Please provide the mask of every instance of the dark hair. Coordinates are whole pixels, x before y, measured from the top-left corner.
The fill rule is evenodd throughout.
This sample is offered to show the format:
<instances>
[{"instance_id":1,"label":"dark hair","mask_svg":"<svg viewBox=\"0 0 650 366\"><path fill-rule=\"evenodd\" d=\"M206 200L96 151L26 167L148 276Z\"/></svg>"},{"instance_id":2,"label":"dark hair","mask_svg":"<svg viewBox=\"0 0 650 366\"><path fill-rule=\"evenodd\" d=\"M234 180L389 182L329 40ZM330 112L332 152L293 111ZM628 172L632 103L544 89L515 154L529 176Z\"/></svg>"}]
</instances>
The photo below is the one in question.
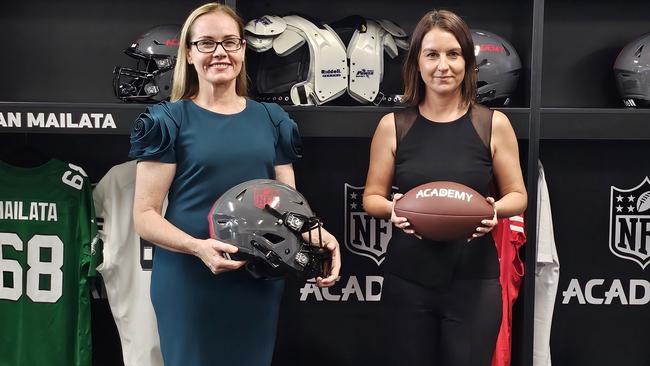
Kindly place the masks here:
<instances>
[{"instance_id":1,"label":"dark hair","mask_svg":"<svg viewBox=\"0 0 650 366\"><path fill-rule=\"evenodd\" d=\"M418 23L411 37L409 50L403 66L404 94L402 101L406 104L413 106L417 105L423 100L425 93L425 86L418 69L418 61L422 46L422 41L424 37L431 29L436 28L452 33L460 44L462 55L465 61L465 72L463 81L461 85L461 94L463 102L467 104L472 104L476 100L477 86L476 58L474 52L474 47L469 28L461 18L453 12L445 10L433 10L424 15Z\"/></svg>"}]
</instances>

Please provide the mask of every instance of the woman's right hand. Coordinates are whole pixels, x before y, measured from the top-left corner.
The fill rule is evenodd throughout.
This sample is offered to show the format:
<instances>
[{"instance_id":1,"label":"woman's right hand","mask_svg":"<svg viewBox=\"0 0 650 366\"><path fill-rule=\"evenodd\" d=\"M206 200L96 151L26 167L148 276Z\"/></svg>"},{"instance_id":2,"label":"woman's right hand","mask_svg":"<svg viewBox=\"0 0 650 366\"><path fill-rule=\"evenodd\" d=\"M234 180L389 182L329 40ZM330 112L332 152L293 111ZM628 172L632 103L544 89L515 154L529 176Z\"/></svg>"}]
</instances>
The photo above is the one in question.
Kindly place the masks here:
<instances>
[{"instance_id":1,"label":"woman's right hand","mask_svg":"<svg viewBox=\"0 0 650 366\"><path fill-rule=\"evenodd\" d=\"M237 247L214 239L206 239L202 240L199 240L193 253L202 260L204 264L208 267L213 274L219 274L223 272L239 269L241 267L246 264L246 261L237 261L228 259L224 257L223 253L235 253L239 250Z\"/></svg>"},{"instance_id":2,"label":"woman's right hand","mask_svg":"<svg viewBox=\"0 0 650 366\"><path fill-rule=\"evenodd\" d=\"M397 201L404 196L400 193L396 193L393 195L393 199L391 203L391 222L397 227L403 230L405 233L414 235L420 239L422 237L416 234L414 230L410 228L410 222L408 222L407 218L403 217L398 217L395 213L394 209L396 201Z\"/></svg>"}]
</instances>

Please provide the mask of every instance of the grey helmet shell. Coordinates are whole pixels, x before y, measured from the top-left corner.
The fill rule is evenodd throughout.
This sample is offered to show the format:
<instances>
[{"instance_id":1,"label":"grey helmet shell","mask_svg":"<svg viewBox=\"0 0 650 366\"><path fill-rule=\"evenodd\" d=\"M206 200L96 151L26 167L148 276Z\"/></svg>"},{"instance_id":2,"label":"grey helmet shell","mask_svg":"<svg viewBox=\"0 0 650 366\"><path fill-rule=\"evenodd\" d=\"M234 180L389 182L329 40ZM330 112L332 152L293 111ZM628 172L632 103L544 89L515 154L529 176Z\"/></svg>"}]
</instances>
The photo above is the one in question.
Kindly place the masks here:
<instances>
[{"instance_id":1,"label":"grey helmet shell","mask_svg":"<svg viewBox=\"0 0 650 366\"><path fill-rule=\"evenodd\" d=\"M124 101L157 102L170 99L172 87L172 78L178 50L181 25L159 25L147 31L132 42L130 46L124 50L124 53L136 60L136 68L116 67L113 73L113 85L115 96Z\"/></svg>"},{"instance_id":2,"label":"grey helmet shell","mask_svg":"<svg viewBox=\"0 0 650 366\"><path fill-rule=\"evenodd\" d=\"M478 71L477 96L477 102L490 105L509 105L516 90L522 66L520 58L514 47L507 41L501 37L495 34L484 30L476 29L471 29L471 35L473 40Z\"/></svg>"},{"instance_id":3,"label":"grey helmet shell","mask_svg":"<svg viewBox=\"0 0 650 366\"><path fill-rule=\"evenodd\" d=\"M209 220L211 237L238 247L239 251L229 256L234 260L249 260L247 268L255 277L272 278L291 273L303 278L308 278L322 275L325 252L323 248L306 243L300 234L308 228L316 228L321 223L314 215L305 198L293 188L278 181L266 179L256 179L241 183L225 192L215 203L209 213Z\"/></svg>"},{"instance_id":4,"label":"grey helmet shell","mask_svg":"<svg viewBox=\"0 0 650 366\"><path fill-rule=\"evenodd\" d=\"M629 43L621 50L614 63L614 71L618 92L625 105L629 107L650 107L650 32L640 37Z\"/></svg>"}]
</instances>

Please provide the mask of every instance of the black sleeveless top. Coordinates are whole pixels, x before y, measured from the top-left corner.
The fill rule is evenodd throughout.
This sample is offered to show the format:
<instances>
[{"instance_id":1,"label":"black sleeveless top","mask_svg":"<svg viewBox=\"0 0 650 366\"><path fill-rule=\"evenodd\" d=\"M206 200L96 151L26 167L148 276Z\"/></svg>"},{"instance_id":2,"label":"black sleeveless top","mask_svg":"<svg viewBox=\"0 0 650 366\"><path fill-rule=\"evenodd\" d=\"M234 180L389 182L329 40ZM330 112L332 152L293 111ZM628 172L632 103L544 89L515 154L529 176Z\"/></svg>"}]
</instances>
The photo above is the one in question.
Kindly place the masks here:
<instances>
[{"instance_id":1,"label":"black sleeveless top","mask_svg":"<svg viewBox=\"0 0 650 366\"><path fill-rule=\"evenodd\" d=\"M493 176L490 146L491 116L482 122L490 125L479 127L488 132L482 139L470 116L470 111L455 121L441 123L428 120L415 108L417 115L411 127L401 136L399 131L404 131L404 127L396 124L398 138L395 159L395 184L402 193L422 184L433 181L453 181L469 186L486 197L490 195L489 191ZM430 287L445 287L453 279L499 278L499 265L495 245L490 234L470 241L437 242L419 239L412 235L405 234L401 229L393 228L392 238L388 246L385 270L405 279Z\"/></svg>"}]
</instances>

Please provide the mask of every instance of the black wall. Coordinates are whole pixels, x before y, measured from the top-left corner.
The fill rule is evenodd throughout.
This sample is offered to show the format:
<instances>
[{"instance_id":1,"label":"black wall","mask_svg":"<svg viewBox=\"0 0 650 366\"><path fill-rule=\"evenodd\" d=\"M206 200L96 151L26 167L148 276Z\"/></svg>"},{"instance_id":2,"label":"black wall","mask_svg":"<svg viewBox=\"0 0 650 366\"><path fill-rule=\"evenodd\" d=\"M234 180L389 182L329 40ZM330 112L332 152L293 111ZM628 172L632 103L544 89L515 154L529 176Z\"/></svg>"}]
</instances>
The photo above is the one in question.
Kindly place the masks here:
<instances>
[{"instance_id":1,"label":"black wall","mask_svg":"<svg viewBox=\"0 0 650 366\"><path fill-rule=\"evenodd\" d=\"M650 356L643 342L648 339L648 304L631 306L617 303L610 305L579 304L574 300L562 305L563 293L574 278L584 286L587 280L602 278L606 284L593 293L601 297L615 279L629 285L631 279L648 280L650 271L629 260L614 256L608 248L610 187L633 188L649 175L648 148L650 112L623 110L615 89L612 67L619 50L631 40L650 30L650 2L639 0L606 1L566 0L443 1L434 3L415 0L400 1L334 0L325 2L247 1L235 2L245 20L266 14L305 13L329 22L356 13L369 17L390 18L410 32L422 14L434 7L456 11L473 27L492 31L509 40L518 51L524 68L513 106L523 110L504 110L505 114L530 116L540 122L542 130L534 129L519 142L524 163L539 142L539 156L545 165L553 212L561 271L551 345L554 365L649 365ZM0 87L0 102L57 102L78 107L78 103L100 103L104 109L116 108L119 102L112 94L112 71L115 66L133 66L133 61L122 52L137 35L156 25L183 22L189 12L204 1L70 1L53 2L38 0L29 2L3 2L0 6L0 26L6 41L0 64L3 78ZM365 179L371 128L377 116L391 110L369 107L372 113L350 113L326 107L291 111L301 125L309 127L309 137L305 137L305 158L296 164L297 181L314 208L341 241L344 266L341 283L330 291L336 298L355 277L366 296L365 277L381 276L381 266L367 257L353 253L344 243L346 214L345 184L363 186ZM380 353L373 347L380 314L376 303L350 295L348 301L318 301L313 292L300 302L302 284L288 284L274 365L303 364L381 364ZM127 160L128 138L125 132L119 135L62 133L25 133L0 129L0 159L26 143L50 155L81 165L96 183L111 166ZM119 342L106 300L93 301L96 365L119 365ZM524 288L515 307L513 337L513 365L530 365L529 343L524 328L529 327L533 316L525 311L522 299L532 299L532 287ZM533 35L543 27L542 41L534 51L540 68L533 68ZM336 342L313 342L325 338L331 328L336 331ZM544 10L543 19L532 19L535 4ZM541 106L531 102L532 91L541 92ZM542 75L541 85L534 85L534 76ZM537 212L527 212L528 219L535 219ZM338 122L335 132L326 123ZM117 121L126 126L131 121Z\"/></svg>"},{"instance_id":2,"label":"black wall","mask_svg":"<svg viewBox=\"0 0 650 366\"><path fill-rule=\"evenodd\" d=\"M545 0L544 48L542 90L542 107L592 107L597 108L622 106L616 90L613 69L614 62L620 50L629 42L650 31L650 2L638 0L614 1L598 1L579 0L575 1L557 0Z\"/></svg>"},{"instance_id":3,"label":"black wall","mask_svg":"<svg viewBox=\"0 0 650 366\"><path fill-rule=\"evenodd\" d=\"M542 154L553 211L553 216L558 254L560 259L560 279L556 301L552 333L552 365L650 365L650 350L647 346L650 321L649 301L650 297L650 273L647 267L643 268L635 261L618 257L610 250L611 188L630 189L642 183L650 174L650 145L645 141L544 141L541 145ZM635 298L644 299L643 304L630 304L632 296L630 289L631 280L645 281L646 287L637 286ZM627 213L630 205L635 206L640 192L624 194L623 211ZM593 279L600 280L591 292L596 299L591 301L586 299L587 283ZM580 291L586 298L581 303L571 282L579 283ZM650 248L650 239L636 242L644 244L639 251L647 253ZM650 183L641 187L641 193L650 190ZM616 280L620 282L621 294L613 285ZM648 211L636 215L648 218ZM606 302L610 290L611 305ZM628 200L629 194L634 196L633 203Z\"/></svg>"},{"instance_id":4,"label":"black wall","mask_svg":"<svg viewBox=\"0 0 650 366\"><path fill-rule=\"evenodd\" d=\"M170 0L152 1L90 1L69 0L56 2L38 0L27 2L3 2L0 6L0 27L5 35L6 48L0 62L3 73L3 81L0 85L0 101L72 102L116 102L112 89L112 71L115 66L134 66L132 59L122 53L135 38L152 27L163 24L182 24L189 13L204 1L174 1Z\"/></svg>"}]
</instances>

